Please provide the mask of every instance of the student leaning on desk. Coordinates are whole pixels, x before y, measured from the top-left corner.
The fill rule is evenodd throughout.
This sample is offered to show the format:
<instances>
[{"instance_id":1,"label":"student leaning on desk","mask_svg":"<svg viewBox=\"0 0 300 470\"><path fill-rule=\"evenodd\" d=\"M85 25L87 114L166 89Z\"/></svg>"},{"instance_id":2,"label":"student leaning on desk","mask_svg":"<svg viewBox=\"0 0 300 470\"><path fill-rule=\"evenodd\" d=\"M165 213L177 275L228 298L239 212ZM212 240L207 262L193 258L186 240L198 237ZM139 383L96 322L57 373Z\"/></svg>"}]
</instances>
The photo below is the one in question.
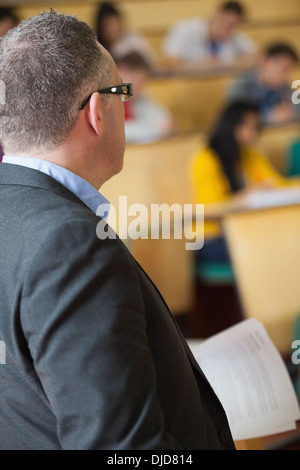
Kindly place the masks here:
<instances>
[{"instance_id":1,"label":"student leaning on desk","mask_svg":"<svg viewBox=\"0 0 300 470\"><path fill-rule=\"evenodd\" d=\"M192 175L197 203L206 204L217 204L233 200L243 199L250 191L276 188L299 183L283 177L278 173L261 153L254 146L259 133L260 124L258 108L254 105L243 102L236 102L227 106L221 115L217 124L211 135L207 146L196 153L192 167ZM204 226L205 234L205 245L198 253L199 259L207 261L214 261L229 262L228 251L218 223L213 221L207 221Z\"/></svg>"}]
</instances>

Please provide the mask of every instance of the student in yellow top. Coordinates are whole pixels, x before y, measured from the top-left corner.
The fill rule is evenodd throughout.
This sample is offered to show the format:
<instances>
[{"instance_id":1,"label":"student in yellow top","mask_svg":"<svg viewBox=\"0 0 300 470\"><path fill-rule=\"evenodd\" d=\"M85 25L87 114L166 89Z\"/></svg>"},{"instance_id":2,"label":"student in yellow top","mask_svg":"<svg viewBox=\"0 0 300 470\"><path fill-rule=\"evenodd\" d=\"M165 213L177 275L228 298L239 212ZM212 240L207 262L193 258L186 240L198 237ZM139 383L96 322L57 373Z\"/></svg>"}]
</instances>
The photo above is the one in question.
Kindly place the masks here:
<instances>
[{"instance_id":1,"label":"student in yellow top","mask_svg":"<svg viewBox=\"0 0 300 470\"><path fill-rule=\"evenodd\" d=\"M249 190L274 188L289 184L288 180L281 176L261 154L253 147L259 132L260 125L259 110L255 105L241 102L229 104L222 114L208 142L208 146L197 153L193 165L192 171L195 187L197 203L201 204L218 203L234 198L243 197ZM204 246L197 254L200 260L230 262L225 241L222 237L219 226L211 222L205 222L205 241Z\"/></svg>"}]
</instances>

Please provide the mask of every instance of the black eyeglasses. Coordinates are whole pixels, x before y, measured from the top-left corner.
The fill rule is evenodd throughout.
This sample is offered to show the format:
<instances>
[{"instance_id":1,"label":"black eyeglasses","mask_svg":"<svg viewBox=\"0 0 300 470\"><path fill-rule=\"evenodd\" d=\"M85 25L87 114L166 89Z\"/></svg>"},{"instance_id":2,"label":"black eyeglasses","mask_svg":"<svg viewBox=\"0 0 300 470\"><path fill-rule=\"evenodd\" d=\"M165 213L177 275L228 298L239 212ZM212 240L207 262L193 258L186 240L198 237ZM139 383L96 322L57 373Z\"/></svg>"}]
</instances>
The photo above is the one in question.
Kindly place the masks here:
<instances>
[{"instance_id":1,"label":"black eyeglasses","mask_svg":"<svg viewBox=\"0 0 300 470\"><path fill-rule=\"evenodd\" d=\"M120 95L121 100L124 102L130 99L133 95L133 84L131 83L124 83L124 84L117 86L116 86L94 91L103 94L116 94ZM90 95L84 100L79 109L83 110L94 92Z\"/></svg>"}]
</instances>

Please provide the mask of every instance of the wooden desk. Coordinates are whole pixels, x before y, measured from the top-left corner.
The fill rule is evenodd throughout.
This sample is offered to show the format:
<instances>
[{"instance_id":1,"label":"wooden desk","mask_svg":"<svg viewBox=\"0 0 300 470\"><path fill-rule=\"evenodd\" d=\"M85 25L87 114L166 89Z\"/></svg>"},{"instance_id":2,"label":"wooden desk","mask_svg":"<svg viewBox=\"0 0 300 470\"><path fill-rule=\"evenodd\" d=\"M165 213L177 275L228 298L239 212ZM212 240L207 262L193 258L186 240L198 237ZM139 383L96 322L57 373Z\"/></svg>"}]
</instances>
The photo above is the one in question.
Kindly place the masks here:
<instances>
[{"instance_id":1,"label":"wooden desk","mask_svg":"<svg viewBox=\"0 0 300 470\"><path fill-rule=\"evenodd\" d=\"M271 163L277 171L284 175L287 174L288 166L288 153L291 143L299 139L300 133L300 120L284 124L264 126L258 138L257 146ZM300 68L298 77L300 77Z\"/></svg>"},{"instance_id":2,"label":"wooden desk","mask_svg":"<svg viewBox=\"0 0 300 470\"><path fill-rule=\"evenodd\" d=\"M223 216L222 225L229 249L236 276L236 280L242 306L246 317L254 317L263 323L271 338L282 355L290 355L295 318L300 311L300 214L300 193L298 203L294 192L295 197L292 204L284 204L262 208L257 207L238 211L229 212Z\"/></svg>"},{"instance_id":3,"label":"wooden desk","mask_svg":"<svg viewBox=\"0 0 300 470\"><path fill-rule=\"evenodd\" d=\"M151 80L147 87L149 95L162 106L169 110L173 117L180 131L188 131L192 129L209 130L214 123L216 118L221 111L225 103L228 91L233 82L233 74L223 74L213 73L207 74L201 73L193 73L187 74L179 73L173 77L156 78Z\"/></svg>"}]
</instances>

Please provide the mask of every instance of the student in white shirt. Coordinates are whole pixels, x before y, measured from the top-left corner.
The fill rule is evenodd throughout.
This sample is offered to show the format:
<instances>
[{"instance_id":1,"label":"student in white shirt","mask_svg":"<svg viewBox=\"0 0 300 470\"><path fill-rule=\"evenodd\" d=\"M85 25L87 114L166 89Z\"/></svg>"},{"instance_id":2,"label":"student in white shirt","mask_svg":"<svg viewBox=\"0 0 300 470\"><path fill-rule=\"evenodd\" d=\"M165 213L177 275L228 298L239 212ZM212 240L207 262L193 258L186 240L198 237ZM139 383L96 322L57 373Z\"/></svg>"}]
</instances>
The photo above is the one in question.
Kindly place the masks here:
<instances>
[{"instance_id":1,"label":"student in white shirt","mask_svg":"<svg viewBox=\"0 0 300 470\"><path fill-rule=\"evenodd\" d=\"M239 2L231 1L220 6L210 21L199 18L184 19L173 26L167 35L163 47L164 56L169 59L168 62L177 66L182 65L193 68L208 66L233 66L238 60L239 66L243 63L246 65L251 64L256 51L256 46L254 42L244 34L238 31L245 17L245 11L243 6Z\"/></svg>"}]
</instances>

